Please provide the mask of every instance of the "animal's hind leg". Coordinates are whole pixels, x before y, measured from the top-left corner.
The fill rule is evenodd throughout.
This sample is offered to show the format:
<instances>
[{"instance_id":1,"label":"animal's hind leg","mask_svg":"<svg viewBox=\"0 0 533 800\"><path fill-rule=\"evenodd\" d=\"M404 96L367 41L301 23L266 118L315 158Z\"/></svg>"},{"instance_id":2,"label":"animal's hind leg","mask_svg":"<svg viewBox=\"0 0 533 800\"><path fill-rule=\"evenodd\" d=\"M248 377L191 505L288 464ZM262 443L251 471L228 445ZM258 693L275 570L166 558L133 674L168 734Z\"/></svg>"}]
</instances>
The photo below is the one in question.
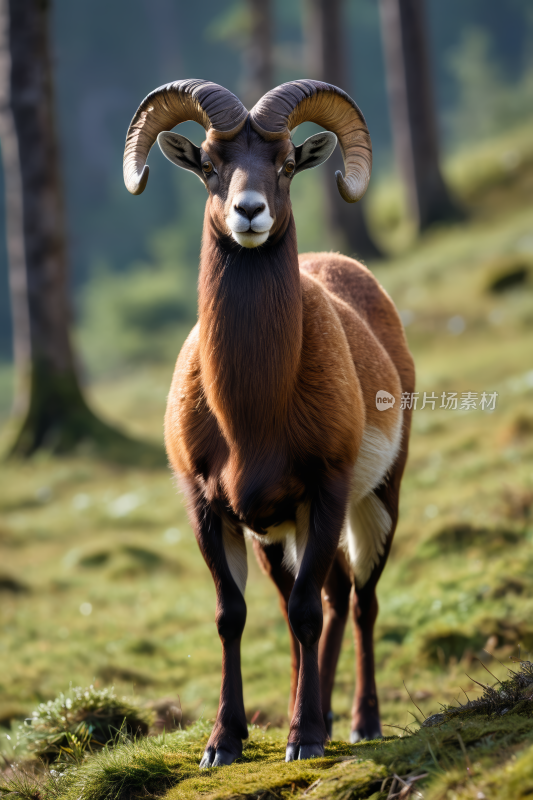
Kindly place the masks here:
<instances>
[{"instance_id":1,"label":"animal's hind leg","mask_svg":"<svg viewBox=\"0 0 533 800\"><path fill-rule=\"evenodd\" d=\"M352 711L352 719L351 742L382 737L375 677L375 670L373 632L378 610L376 587L387 560L398 519L399 490L407 453L407 444L393 470L382 484L373 491L390 518L390 525L383 552L368 579L363 586L358 586L356 574L353 598L353 613L354 635L356 646L356 689Z\"/></svg>"},{"instance_id":2,"label":"animal's hind leg","mask_svg":"<svg viewBox=\"0 0 533 800\"><path fill-rule=\"evenodd\" d=\"M380 721L378 700L375 679L374 649L373 634L378 608L376 593L376 582L369 582L365 586L354 591L353 604L354 637L356 645L356 689L352 711L351 742L381 738L382 734Z\"/></svg>"},{"instance_id":3,"label":"animal's hind leg","mask_svg":"<svg viewBox=\"0 0 533 800\"><path fill-rule=\"evenodd\" d=\"M300 667L300 645L293 632L288 620L288 604L294 583L294 576L283 564L284 551L282 544L278 543L264 546L254 538L253 545L255 554L262 571L272 579L278 589L281 609L287 623L289 631L291 651L291 678L288 712L290 720L293 715L298 683L298 678Z\"/></svg>"},{"instance_id":4,"label":"animal's hind leg","mask_svg":"<svg viewBox=\"0 0 533 800\"><path fill-rule=\"evenodd\" d=\"M340 653L346 621L348 616L350 595L352 583L349 574L349 568L343 552L337 550L337 554L324 585L322 597L324 616L324 624L319 646L319 667L322 707L324 719L328 736L332 736L332 728L333 714L331 707L331 699L338 659Z\"/></svg>"}]
</instances>

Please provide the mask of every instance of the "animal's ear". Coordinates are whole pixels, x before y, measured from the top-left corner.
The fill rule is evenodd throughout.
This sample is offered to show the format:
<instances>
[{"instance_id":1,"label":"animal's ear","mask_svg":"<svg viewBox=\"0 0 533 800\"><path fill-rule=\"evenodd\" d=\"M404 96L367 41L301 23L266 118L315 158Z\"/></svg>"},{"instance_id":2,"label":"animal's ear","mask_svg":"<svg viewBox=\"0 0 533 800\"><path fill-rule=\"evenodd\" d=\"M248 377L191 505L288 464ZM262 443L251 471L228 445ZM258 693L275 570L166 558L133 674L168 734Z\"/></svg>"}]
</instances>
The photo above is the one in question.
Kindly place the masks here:
<instances>
[{"instance_id":1,"label":"animal's ear","mask_svg":"<svg viewBox=\"0 0 533 800\"><path fill-rule=\"evenodd\" d=\"M194 172L204 183L204 176L201 167L201 150L184 136L173 132L160 132L157 138L159 146L166 158L179 167Z\"/></svg>"},{"instance_id":2,"label":"animal's ear","mask_svg":"<svg viewBox=\"0 0 533 800\"><path fill-rule=\"evenodd\" d=\"M323 163L332 155L337 143L337 137L334 133L325 131L316 134L310 137L301 145L295 148L295 174L307 169L316 167Z\"/></svg>"}]
</instances>

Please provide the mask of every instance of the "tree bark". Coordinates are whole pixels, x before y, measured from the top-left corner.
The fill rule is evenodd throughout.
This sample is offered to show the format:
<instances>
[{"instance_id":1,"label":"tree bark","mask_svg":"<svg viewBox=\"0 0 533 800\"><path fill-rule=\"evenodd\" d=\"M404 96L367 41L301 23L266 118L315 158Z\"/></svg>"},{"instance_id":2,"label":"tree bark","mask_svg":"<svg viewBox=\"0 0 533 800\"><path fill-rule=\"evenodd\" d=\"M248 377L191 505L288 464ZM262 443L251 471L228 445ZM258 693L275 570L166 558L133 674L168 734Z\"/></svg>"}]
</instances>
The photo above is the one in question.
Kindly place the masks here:
<instances>
[{"instance_id":1,"label":"tree bark","mask_svg":"<svg viewBox=\"0 0 533 800\"><path fill-rule=\"evenodd\" d=\"M328 82L349 92L348 72L343 17L343 0L304 0L304 21L307 56L307 70L312 78ZM341 241L344 249L364 259L376 259L384 256L371 237L366 224L363 201L353 204L348 204L340 197L333 175L336 170L345 171L340 151L337 147L328 164L331 173L325 172L324 186L327 200L327 213L330 227L336 239Z\"/></svg>"},{"instance_id":2,"label":"tree bark","mask_svg":"<svg viewBox=\"0 0 533 800\"><path fill-rule=\"evenodd\" d=\"M248 40L243 52L243 73L246 77L243 89L243 101L245 106L250 109L268 91L273 88L274 75L273 62L273 17L271 0L247 0L247 4L250 22L250 27Z\"/></svg>"},{"instance_id":3,"label":"tree bark","mask_svg":"<svg viewBox=\"0 0 533 800\"><path fill-rule=\"evenodd\" d=\"M71 313L68 296L67 254L64 213L57 141L54 122L53 86L48 37L48 1L44 0L0 0L0 133L6 190L7 240L14 335L14 355L17 378L14 411L20 425L12 449L13 454L28 456L43 446L58 452L69 451L83 440L92 439L100 449L118 458L122 447L144 448L98 419L87 406L80 388L69 332Z\"/></svg>"},{"instance_id":4,"label":"tree bark","mask_svg":"<svg viewBox=\"0 0 533 800\"><path fill-rule=\"evenodd\" d=\"M439 165L439 150L437 126L431 80L423 0L380 0L380 14L395 157L406 186L410 210L421 231L436 222L462 218L463 214L450 195L442 177Z\"/></svg>"}]
</instances>

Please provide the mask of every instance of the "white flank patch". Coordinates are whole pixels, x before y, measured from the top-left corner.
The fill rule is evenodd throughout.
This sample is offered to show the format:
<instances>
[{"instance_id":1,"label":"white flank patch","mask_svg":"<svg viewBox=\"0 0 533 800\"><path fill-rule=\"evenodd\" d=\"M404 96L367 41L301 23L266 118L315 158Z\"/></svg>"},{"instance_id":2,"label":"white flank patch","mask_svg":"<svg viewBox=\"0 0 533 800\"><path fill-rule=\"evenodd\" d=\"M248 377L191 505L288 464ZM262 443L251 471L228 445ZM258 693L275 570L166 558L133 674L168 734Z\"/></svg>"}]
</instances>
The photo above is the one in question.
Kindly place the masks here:
<instances>
[{"instance_id":1,"label":"white flank patch","mask_svg":"<svg viewBox=\"0 0 533 800\"><path fill-rule=\"evenodd\" d=\"M247 580L248 571L246 547L244 537L240 531L236 530L232 527L223 519L222 522L222 532L223 544L227 562L231 574L235 582L244 597Z\"/></svg>"},{"instance_id":2,"label":"white flank patch","mask_svg":"<svg viewBox=\"0 0 533 800\"><path fill-rule=\"evenodd\" d=\"M368 426L364 432L354 470L354 480L351 495L351 503L356 503L367 495L380 484L385 476L396 460L400 448L402 431L402 415L400 412L390 440L378 427Z\"/></svg>"},{"instance_id":3,"label":"white flank patch","mask_svg":"<svg viewBox=\"0 0 533 800\"><path fill-rule=\"evenodd\" d=\"M378 428L369 425L365 430L354 470L354 479L346 522L341 538L340 546L346 551L354 573L356 585L360 587L364 586L382 554L392 523L390 516L382 503L373 491L383 480L395 462L400 448L402 432L402 414L400 413L390 439Z\"/></svg>"},{"instance_id":4,"label":"white flank patch","mask_svg":"<svg viewBox=\"0 0 533 800\"><path fill-rule=\"evenodd\" d=\"M348 558L354 573L356 586L360 588L365 585L384 551L385 544L391 527L391 519L381 500L372 492L357 503L351 503L349 509L343 532L341 536L340 546L347 551Z\"/></svg>"}]
</instances>

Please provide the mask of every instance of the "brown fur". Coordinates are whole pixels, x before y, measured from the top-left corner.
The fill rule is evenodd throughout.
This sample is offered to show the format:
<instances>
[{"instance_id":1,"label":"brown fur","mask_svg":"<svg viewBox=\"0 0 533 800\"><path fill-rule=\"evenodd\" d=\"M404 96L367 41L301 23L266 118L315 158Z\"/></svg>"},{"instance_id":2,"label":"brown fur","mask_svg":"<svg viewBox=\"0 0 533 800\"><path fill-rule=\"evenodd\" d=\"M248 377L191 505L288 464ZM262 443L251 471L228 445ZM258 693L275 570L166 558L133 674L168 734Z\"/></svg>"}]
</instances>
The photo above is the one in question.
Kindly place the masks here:
<instances>
[{"instance_id":1,"label":"brown fur","mask_svg":"<svg viewBox=\"0 0 533 800\"><path fill-rule=\"evenodd\" d=\"M353 579L347 562L338 549L353 473L365 429L370 425L388 435L396 421L401 391L413 391L414 373L403 330L391 300L364 265L337 254L306 254L298 260L295 229L289 198L290 180L279 176L279 169L295 149L290 141L265 142L247 126L230 143L209 135L202 147L217 169L216 178L205 179L209 194L206 208L199 283L199 320L179 354L169 396L165 424L165 440L170 462L187 495L191 521L217 590L217 622L223 646L223 678L219 714L202 763L229 763L240 754L246 727L242 697L239 647L246 614L245 602L230 572L222 543L222 521L231 526L234 536L243 536L243 525L261 535L272 526L294 518L301 503L310 504L308 541L296 581L281 563L280 546L254 543L262 567L275 581L292 634L291 727L287 758L320 754L330 723L331 693ZM358 685L352 729L366 736L380 731L373 663L372 631L377 609L375 587L384 565L396 524L399 487L407 452L410 415L404 414L402 449L384 484L375 490L393 521L385 553L364 587L354 590L354 621L358 646ZM242 248L230 239L225 219L234 194L245 189L260 190L267 199L274 221L267 244L255 249ZM376 411L376 390L385 389L398 399L394 413ZM324 585L325 628L319 649L322 620L321 589Z\"/></svg>"}]
</instances>

